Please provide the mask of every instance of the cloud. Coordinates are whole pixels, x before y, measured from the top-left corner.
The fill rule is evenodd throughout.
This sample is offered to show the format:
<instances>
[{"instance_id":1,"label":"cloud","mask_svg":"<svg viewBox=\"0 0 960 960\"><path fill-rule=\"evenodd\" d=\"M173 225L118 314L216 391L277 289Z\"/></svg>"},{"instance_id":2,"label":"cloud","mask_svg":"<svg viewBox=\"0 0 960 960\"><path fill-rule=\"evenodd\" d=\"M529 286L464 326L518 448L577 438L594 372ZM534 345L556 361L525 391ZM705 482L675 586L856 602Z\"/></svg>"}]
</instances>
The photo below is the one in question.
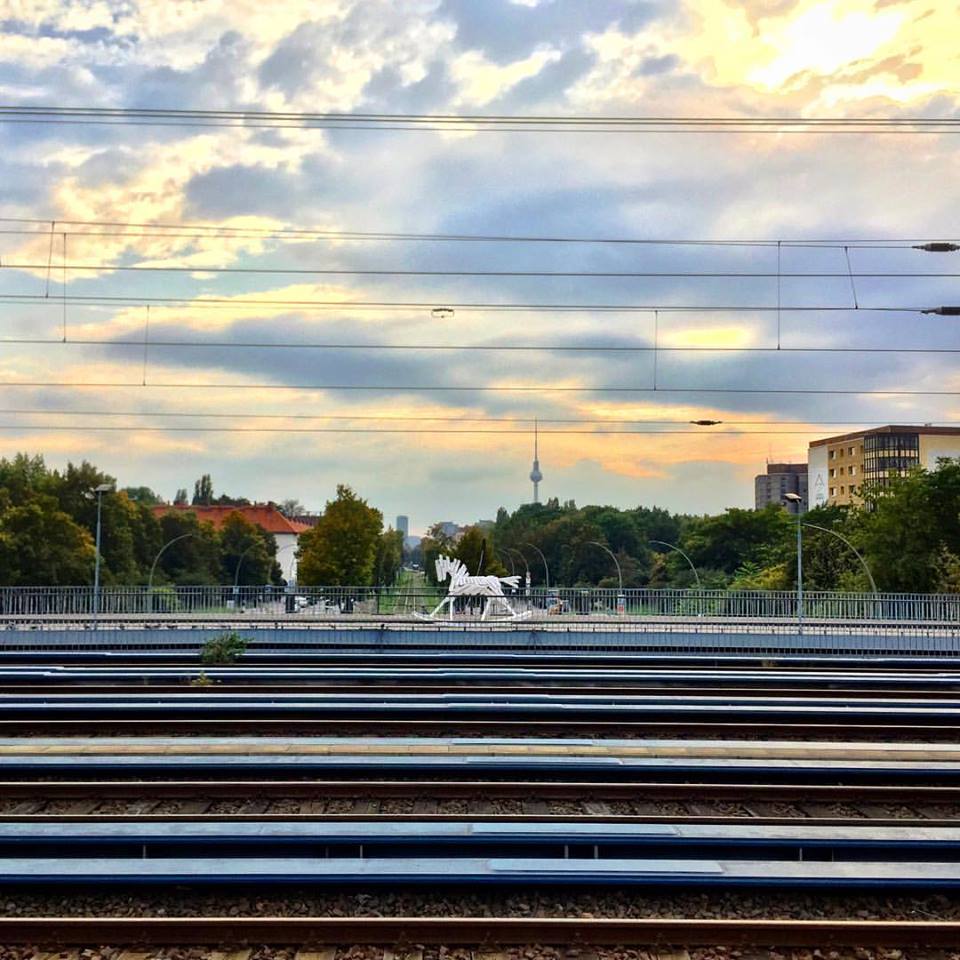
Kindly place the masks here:
<instances>
[{"instance_id":1,"label":"cloud","mask_svg":"<svg viewBox=\"0 0 960 960\"><path fill-rule=\"evenodd\" d=\"M130 482L149 482L169 494L209 470L248 496L321 503L345 480L390 514L411 513L419 530L437 518L476 519L529 497L530 420L623 418L682 422L634 426L687 431L692 418L758 421L751 437L708 432L590 436L543 434L544 495L701 511L751 502L751 473L768 457L802 457L810 435L844 427L816 421L956 419L956 398L792 393L724 393L721 389L960 389L950 354L763 352L777 343L777 316L743 309L777 302L776 248L321 238L271 238L268 232L296 228L609 239L951 237L960 200L955 152L950 138L686 135L485 134L454 138L419 131L0 126L5 215L37 218L33 235L0 234L0 294L38 294L39 302L3 304L6 337L60 338L62 233L69 228L68 260L98 269L68 274L68 292L76 297L177 297L184 303L151 305L146 387L142 386L145 305L67 305L69 338L126 341L124 345L5 344L0 366L0 402L8 407L88 411L67 422L94 423L92 411L220 414L215 424L242 425L250 415L409 416L508 418L513 434L71 434L28 426L0 440L8 452L24 444L59 458L89 456ZM274 5L235 0L109 3L34 0L6 16L0 87L13 102L282 111L591 113L725 115L923 112L950 117L958 111L952 10L925 0L781 0L776 3L458 0L306 0ZM785 312L779 322L782 347L954 347L955 329L942 318L861 311ZM781 279L783 306L852 303L842 249L782 247L783 272L839 273L834 277ZM859 278L860 306L955 304L955 277ZM764 272L766 277L381 276L379 271ZM856 271L951 272L947 260L911 250L850 250ZM650 347L653 311L592 312L596 303L686 305L691 311L660 313L656 393L649 350L565 350L570 347ZM432 317L430 303L581 303L581 310L506 312L459 309L448 322ZM309 301L422 301L423 309L310 309ZM383 350L415 344L537 346L536 351ZM356 350L240 346L240 343L356 343ZM486 386L583 387L582 392L456 389ZM177 228L150 232L110 227L115 222L167 223ZM306 383L395 388L389 391L305 389ZM3 381L72 382L77 388L5 386ZM740 348L720 353L665 349L709 345ZM355 270L352 274L270 273L276 270ZM284 426L350 422L277 419ZM65 227L69 219L100 222L99 228ZM79 384L127 383L98 391Z\"/></svg>"},{"instance_id":2,"label":"cloud","mask_svg":"<svg viewBox=\"0 0 960 960\"><path fill-rule=\"evenodd\" d=\"M503 96L518 84L539 74L545 66L560 59L560 52L549 48L539 48L530 53L527 57L504 65L499 65L486 60L479 51L468 51L452 62L450 70L452 78L459 88L453 104L461 106L483 106Z\"/></svg>"}]
</instances>

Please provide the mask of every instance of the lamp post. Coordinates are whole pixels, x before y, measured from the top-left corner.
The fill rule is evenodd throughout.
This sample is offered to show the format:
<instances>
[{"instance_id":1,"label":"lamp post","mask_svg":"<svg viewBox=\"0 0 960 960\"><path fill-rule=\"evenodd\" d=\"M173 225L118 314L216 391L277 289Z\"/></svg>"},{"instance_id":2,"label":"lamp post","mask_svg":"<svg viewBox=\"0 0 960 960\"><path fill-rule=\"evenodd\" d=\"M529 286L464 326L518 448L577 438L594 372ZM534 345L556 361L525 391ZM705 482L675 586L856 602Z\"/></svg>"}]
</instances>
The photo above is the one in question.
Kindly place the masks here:
<instances>
[{"instance_id":1,"label":"lamp post","mask_svg":"<svg viewBox=\"0 0 960 960\"><path fill-rule=\"evenodd\" d=\"M852 543L846 538L832 529L804 521L801 525L811 528L830 534L842 542L852 551L859 561L865 572L875 598L878 593L878 589L870 569L864 558ZM873 607L875 616L879 605L875 601Z\"/></svg>"},{"instance_id":2,"label":"lamp post","mask_svg":"<svg viewBox=\"0 0 960 960\"><path fill-rule=\"evenodd\" d=\"M649 543L662 545L678 553L685 559L693 573L696 581L698 590L702 589L702 583L696 568L687 554L680 548L677 545L664 541L652 539L647 542Z\"/></svg>"},{"instance_id":3,"label":"lamp post","mask_svg":"<svg viewBox=\"0 0 960 960\"><path fill-rule=\"evenodd\" d=\"M623 590L623 582L621 568L618 560L615 554L605 545L598 541L587 541L588 544L596 546L605 551L613 560L617 569L620 593L622 594Z\"/></svg>"},{"instance_id":4,"label":"lamp post","mask_svg":"<svg viewBox=\"0 0 960 960\"><path fill-rule=\"evenodd\" d=\"M875 582L869 567L864 558L849 540L832 529L804 521L801 525L811 528L830 534L838 539L850 548L861 564L865 572L874 594L878 594L878 589Z\"/></svg>"},{"instance_id":5,"label":"lamp post","mask_svg":"<svg viewBox=\"0 0 960 960\"><path fill-rule=\"evenodd\" d=\"M803 579L802 556L802 531L803 523L801 518L800 507L803 498L795 493L785 493L783 499L788 502L796 505L797 513L796 517L797 525L796 533L797 555L797 609L798 633L802 636L803 630Z\"/></svg>"},{"instance_id":6,"label":"lamp post","mask_svg":"<svg viewBox=\"0 0 960 960\"><path fill-rule=\"evenodd\" d=\"M235 572L235 576L233 588L234 603L236 604L236 600L239 593L239 578L243 560L248 553L254 548L259 545L259 541L255 540L242 552L239 558Z\"/></svg>"},{"instance_id":7,"label":"lamp post","mask_svg":"<svg viewBox=\"0 0 960 960\"><path fill-rule=\"evenodd\" d=\"M536 551L539 555L543 563L545 570L545 586L548 591L550 586L549 570L546 558L542 551L532 543L524 542L522 545L528 546Z\"/></svg>"},{"instance_id":8,"label":"lamp post","mask_svg":"<svg viewBox=\"0 0 960 960\"><path fill-rule=\"evenodd\" d=\"M698 571L689 556L679 546L662 540L650 539L647 543L662 545L679 554L686 560L695 577L698 595L697 602L697 615L703 617L704 599L702 589L702 583Z\"/></svg>"},{"instance_id":9,"label":"lamp post","mask_svg":"<svg viewBox=\"0 0 960 960\"><path fill-rule=\"evenodd\" d=\"M95 565L94 588L93 606L94 626L99 612L101 549L101 539L102 497L104 493L112 491L114 487L109 483L102 483L95 487L93 492L97 495L97 515L95 545Z\"/></svg>"},{"instance_id":10,"label":"lamp post","mask_svg":"<svg viewBox=\"0 0 960 960\"><path fill-rule=\"evenodd\" d=\"M626 610L626 599L624 593L622 573L619 562L615 554L605 545L598 541L587 541L587 543L598 547L606 552L613 560L617 569L619 585L616 608L619 615L625 614Z\"/></svg>"},{"instance_id":11,"label":"lamp post","mask_svg":"<svg viewBox=\"0 0 960 960\"><path fill-rule=\"evenodd\" d=\"M194 533L185 533L174 538L163 545L155 557L151 567L148 579L148 587L147 594L148 598L152 598L152 586L156 567L163 553L171 546L184 539L196 536ZM151 613L152 611L152 599L151 600Z\"/></svg>"}]
</instances>

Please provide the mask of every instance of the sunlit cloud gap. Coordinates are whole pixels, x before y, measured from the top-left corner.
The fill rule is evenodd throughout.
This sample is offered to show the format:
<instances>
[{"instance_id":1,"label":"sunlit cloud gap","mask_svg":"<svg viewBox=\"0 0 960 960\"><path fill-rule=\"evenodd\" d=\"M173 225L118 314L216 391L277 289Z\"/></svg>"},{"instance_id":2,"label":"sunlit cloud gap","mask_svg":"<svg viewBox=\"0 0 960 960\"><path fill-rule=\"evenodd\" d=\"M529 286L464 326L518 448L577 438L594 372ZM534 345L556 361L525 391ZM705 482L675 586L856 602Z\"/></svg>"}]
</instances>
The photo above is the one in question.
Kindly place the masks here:
<instances>
[{"instance_id":1,"label":"sunlit cloud gap","mask_svg":"<svg viewBox=\"0 0 960 960\"><path fill-rule=\"evenodd\" d=\"M504 423L542 424L627 425L635 424L662 425L691 424L690 419L649 419L605 418L601 419L534 417L492 417L403 415L292 414L288 413L268 414L216 412L76 410L28 409L0 409L0 415L114 417L231 419L258 420L311 420L360 422L364 421ZM775 425L839 425L862 426L890 423L890 418L878 420L793 420L774 418L763 420L725 419L714 422L718 424L743 426L748 425L766 426ZM955 420L936 420L938 424L960 423Z\"/></svg>"},{"instance_id":2,"label":"sunlit cloud gap","mask_svg":"<svg viewBox=\"0 0 960 960\"><path fill-rule=\"evenodd\" d=\"M0 380L0 388L135 389L168 389L239 390L388 392L395 393L439 392L462 393L476 392L491 393L562 393L701 394L814 395L883 396L960 396L960 390L848 389L802 388L753 388L662 386L560 386L553 384L525 385L425 385L295 384L231 382L214 383L185 381L179 382L95 382Z\"/></svg>"},{"instance_id":3,"label":"sunlit cloud gap","mask_svg":"<svg viewBox=\"0 0 960 960\"><path fill-rule=\"evenodd\" d=\"M867 279L928 278L960 278L959 272L833 271L808 272L744 271L575 271L451 269L447 270L377 268L373 269L262 267L236 267L185 265L133 265L69 263L38 263L5 261L0 266L9 270L87 272L203 273L216 274L351 276L545 278L588 278L609 279L613 278L754 279L818 279L841 278Z\"/></svg>"},{"instance_id":4,"label":"sunlit cloud gap","mask_svg":"<svg viewBox=\"0 0 960 960\"><path fill-rule=\"evenodd\" d=\"M960 347L906 347L900 346L880 347L859 345L845 346L815 346L687 345L668 345L656 346L652 344L624 345L512 344L404 344L300 342L176 340L151 339L125 340L69 337L65 338L22 338L0 337L0 344L44 346L100 346L112 348L217 349L275 349L414 351L512 352L609 353L812 353L951 354L960 353Z\"/></svg>"},{"instance_id":5,"label":"sunlit cloud gap","mask_svg":"<svg viewBox=\"0 0 960 960\"><path fill-rule=\"evenodd\" d=\"M355 301L333 300L290 300L266 298L232 297L200 297L194 298L151 296L89 296L69 294L65 297L55 294L16 294L0 293L0 302L21 303L63 303L81 305L146 304L167 304L188 305L192 308L251 306L274 306L319 309L435 310L439 307L464 311L509 312L550 312L659 313L735 312L792 313L841 312L926 313L938 309L927 306L894 306L821 304L808 306L755 304L739 305L709 303L701 305L647 304L574 303L458 302L440 299L432 301Z\"/></svg>"}]
</instances>

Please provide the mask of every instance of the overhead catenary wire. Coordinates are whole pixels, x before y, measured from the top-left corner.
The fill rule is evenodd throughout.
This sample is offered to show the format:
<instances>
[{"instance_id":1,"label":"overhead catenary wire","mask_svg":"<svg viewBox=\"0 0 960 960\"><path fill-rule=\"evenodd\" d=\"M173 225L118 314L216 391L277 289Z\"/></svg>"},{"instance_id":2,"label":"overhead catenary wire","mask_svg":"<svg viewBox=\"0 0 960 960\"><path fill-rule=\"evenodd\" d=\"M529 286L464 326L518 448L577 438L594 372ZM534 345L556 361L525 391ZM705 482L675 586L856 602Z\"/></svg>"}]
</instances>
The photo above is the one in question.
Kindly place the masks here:
<instances>
[{"instance_id":1,"label":"overhead catenary wire","mask_svg":"<svg viewBox=\"0 0 960 960\"><path fill-rule=\"evenodd\" d=\"M802 395L899 396L960 396L960 390L783 388L759 387L755 388L670 386L657 388L636 386L576 386L549 384L521 385L487 384L472 385L408 384L307 383L193 382L189 381L153 382L144 385L139 381L78 381L0 380L0 388L101 389L134 389L138 390L163 389L187 390L330 391L410 393L426 392L475 393L557 393L640 394L657 392L683 394Z\"/></svg>"},{"instance_id":2,"label":"overhead catenary wire","mask_svg":"<svg viewBox=\"0 0 960 960\"><path fill-rule=\"evenodd\" d=\"M0 344L42 346L57 344L61 346L98 346L112 348L132 348L146 352L148 347L172 349L259 349L282 350L468 352L603 353L652 353L656 359L657 353L800 353L959 354L960 347L916 347L896 346L882 347L855 345L841 346L821 346L685 345L669 346L658 342L639 344L529 344L415 343L411 344L368 342L205 340L167 340L147 337L138 339L122 339L74 337L68 339L28 337L0 337Z\"/></svg>"},{"instance_id":3,"label":"overhead catenary wire","mask_svg":"<svg viewBox=\"0 0 960 960\"><path fill-rule=\"evenodd\" d=\"M647 115L449 114L300 112L218 110L84 106L77 107L0 105L0 121L9 123L184 126L244 128L384 130L407 130L484 132L673 133L681 132L704 133L778 133L801 132L826 133L888 133L907 134L960 132L960 117L808 117L774 116L764 117Z\"/></svg>"},{"instance_id":4,"label":"overhead catenary wire","mask_svg":"<svg viewBox=\"0 0 960 960\"><path fill-rule=\"evenodd\" d=\"M193 308L234 308L240 306L263 306L325 310L433 310L441 307L465 312L564 313L577 312L618 313L695 313L699 312L754 313L811 313L855 312L852 306L831 304L777 306L773 304L635 304L548 302L531 303L483 301L459 302L439 299L431 301L361 301L355 300L293 299L235 296L215 297L203 295L198 297L97 295L71 294L64 299L71 304L93 306L136 305L147 304L185 306ZM861 306L859 313L891 313L922 314L931 311L929 306L905 305ZM43 303L46 299L40 294L0 293L0 302L19 303Z\"/></svg>"},{"instance_id":5,"label":"overhead catenary wire","mask_svg":"<svg viewBox=\"0 0 960 960\"><path fill-rule=\"evenodd\" d=\"M529 437L531 429L436 428L410 427L382 428L322 427L283 427L173 426L88 424L84 425L62 425L0 424L0 431L30 431L83 433L94 432L200 433L205 434L240 433L253 434L417 434L519 436ZM663 430L629 429L611 430L550 429L539 432L553 436L622 436L639 435L648 436L747 437L752 436L781 435L815 436L822 432L814 429L796 430L731 430L703 432L694 430Z\"/></svg>"},{"instance_id":6,"label":"overhead catenary wire","mask_svg":"<svg viewBox=\"0 0 960 960\"><path fill-rule=\"evenodd\" d=\"M185 238L191 239L236 237L240 239L347 240L507 243L580 244L661 246L746 247L821 247L840 249L845 245L851 247L911 249L920 244L934 243L950 245L960 242L960 237L934 238L929 237L859 238L841 236L832 238L670 238L596 237L569 235L438 233L430 232L360 231L297 227L265 227L108 220L69 219L54 219L53 224L84 229L71 231L79 234L98 236L151 236L178 238L183 231L189 231ZM35 230L0 230L0 234L29 235L46 234L51 218L0 217L0 224L9 223L37 226ZM162 232L138 234L128 233L132 229ZM98 232L90 233L89 227L101 228ZM107 231L102 228L118 228L119 232Z\"/></svg>"},{"instance_id":7,"label":"overhead catenary wire","mask_svg":"<svg viewBox=\"0 0 960 960\"><path fill-rule=\"evenodd\" d=\"M0 408L0 415L49 416L118 417L230 419L268 420L378 422L465 422L526 424L531 425L535 422L549 424L586 425L689 425L695 422L689 418L658 419L642 418L557 418L538 415L502 417L460 415L338 414L271 413L182 411L26 408ZM792 425L869 426L885 425L893 422L890 418L879 420L842 419L838 420L733 419L726 418L714 422L722 425L788 426ZM947 425L960 424L960 420L930 420L931 425Z\"/></svg>"},{"instance_id":8,"label":"overhead catenary wire","mask_svg":"<svg viewBox=\"0 0 960 960\"><path fill-rule=\"evenodd\" d=\"M896 279L959 278L960 272L830 271L807 272L749 271L622 271L576 270L560 271L538 270L418 269L364 268L300 268L263 266L255 267L230 267L199 265L129 265L73 263L63 265L64 271L106 273L169 273L245 275L343 276L509 278L524 278L671 279L851 279ZM0 269L40 272L47 268L41 264L28 262L2 261Z\"/></svg>"}]
</instances>

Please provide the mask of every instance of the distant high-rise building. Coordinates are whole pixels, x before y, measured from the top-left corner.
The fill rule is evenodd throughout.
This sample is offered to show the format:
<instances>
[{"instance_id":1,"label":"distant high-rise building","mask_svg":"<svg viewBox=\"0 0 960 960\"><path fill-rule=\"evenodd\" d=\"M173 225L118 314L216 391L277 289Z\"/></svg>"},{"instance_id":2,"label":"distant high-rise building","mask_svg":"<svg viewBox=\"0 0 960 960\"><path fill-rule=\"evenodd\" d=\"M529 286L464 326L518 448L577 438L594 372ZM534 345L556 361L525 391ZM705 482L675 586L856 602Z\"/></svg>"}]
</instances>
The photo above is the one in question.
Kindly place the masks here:
<instances>
[{"instance_id":1,"label":"distant high-rise building","mask_svg":"<svg viewBox=\"0 0 960 960\"><path fill-rule=\"evenodd\" d=\"M398 515L396 519L396 524L395 529L401 532L405 539L409 534L409 518L405 515Z\"/></svg>"},{"instance_id":2,"label":"distant high-rise building","mask_svg":"<svg viewBox=\"0 0 960 960\"><path fill-rule=\"evenodd\" d=\"M793 514L806 512L808 508L808 480L806 463L767 463L767 473L755 476L755 507L759 510L772 503L782 505ZM796 494L802 498L800 502L784 501L786 493Z\"/></svg>"},{"instance_id":3,"label":"distant high-rise building","mask_svg":"<svg viewBox=\"0 0 960 960\"><path fill-rule=\"evenodd\" d=\"M543 477L540 467L538 457L538 424L535 419L534 452L534 456L532 469L529 478L533 484L533 498L532 502L535 504L539 503L539 485Z\"/></svg>"}]
</instances>

